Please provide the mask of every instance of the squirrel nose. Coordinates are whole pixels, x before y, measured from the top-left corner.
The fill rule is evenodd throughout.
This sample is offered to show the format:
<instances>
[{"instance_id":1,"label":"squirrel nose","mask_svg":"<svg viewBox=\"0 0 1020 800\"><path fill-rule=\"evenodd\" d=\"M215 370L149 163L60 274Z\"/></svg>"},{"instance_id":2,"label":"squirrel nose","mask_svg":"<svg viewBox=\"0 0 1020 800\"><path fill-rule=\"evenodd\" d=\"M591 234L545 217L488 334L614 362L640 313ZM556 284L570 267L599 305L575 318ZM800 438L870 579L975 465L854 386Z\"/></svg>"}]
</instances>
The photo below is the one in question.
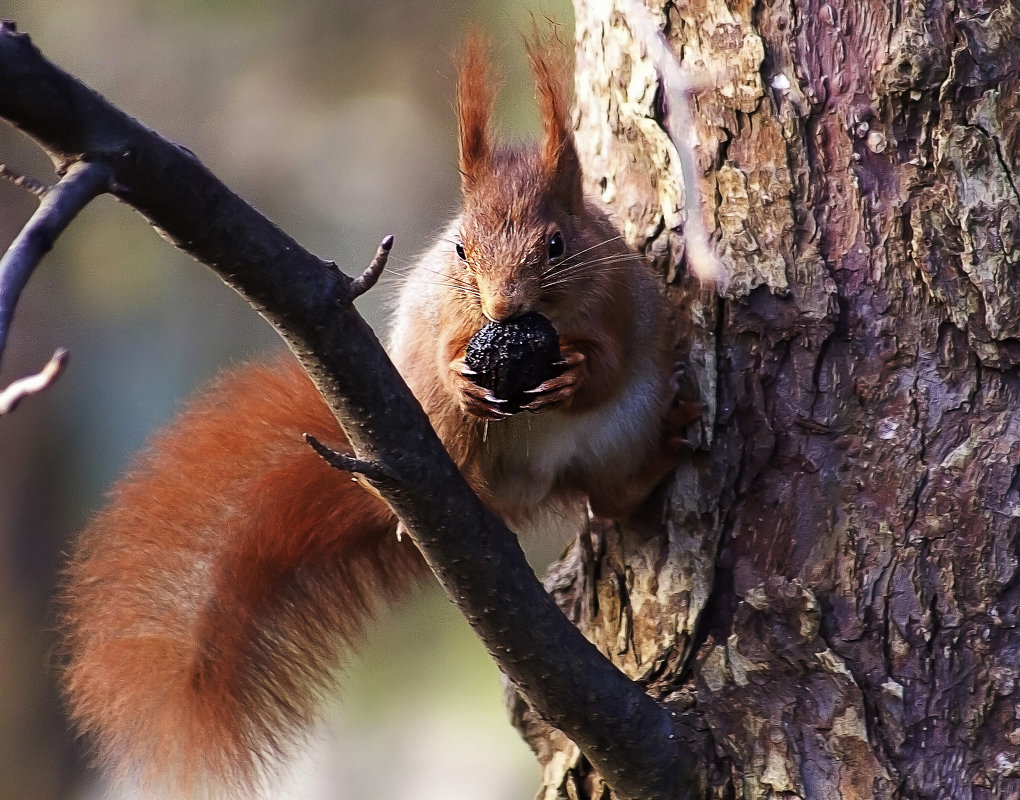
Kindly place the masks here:
<instances>
[{"instance_id":1,"label":"squirrel nose","mask_svg":"<svg viewBox=\"0 0 1020 800\"><path fill-rule=\"evenodd\" d=\"M483 307L483 313L490 321L497 322L504 322L519 316L524 312L513 304L505 303L489 303L487 309Z\"/></svg>"},{"instance_id":2,"label":"squirrel nose","mask_svg":"<svg viewBox=\"0 0 1020 800\"><path fill-rule=\"evenodd\" d=\"M490 320L496 322L504 322L527 313L530 309L530 305L517 286L512 285L501 287L489 295L483 297L482 308L483 314Z\"/></svg>"}]
</instances>

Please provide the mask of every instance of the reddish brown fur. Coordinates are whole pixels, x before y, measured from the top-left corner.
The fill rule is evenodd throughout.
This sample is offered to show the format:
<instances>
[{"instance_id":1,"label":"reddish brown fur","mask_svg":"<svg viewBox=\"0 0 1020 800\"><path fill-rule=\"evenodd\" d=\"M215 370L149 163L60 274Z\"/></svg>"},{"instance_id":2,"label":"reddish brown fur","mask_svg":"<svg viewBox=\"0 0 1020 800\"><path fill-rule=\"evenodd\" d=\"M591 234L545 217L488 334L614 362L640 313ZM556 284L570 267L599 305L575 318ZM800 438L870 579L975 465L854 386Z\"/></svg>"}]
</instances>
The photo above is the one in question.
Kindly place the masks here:
<instances>
[{"instance_id":1,"label":"reddish brown fur","mask_svg":"<svg viewBox=\"0 0 1020 800\"><path fill-rule=\"evenodd\" d=\"M264 761L279 755L314 716L316 696L329 685L341 643L353 644L377 600L401 595L424 570L411 543L397 543L394 518L380 502L316 455L301 438L304 431L341 447L345 441L327 407L291 357L227 374L190 404L174 426L156 438L112 498L111 504L84 533L69 570L63 604L69 658L64 676L72 713L86 732L96 734L100 757L122 775L168 787L169 796L189 796L199 788L231 784L244 795L258 784Z\"/></svg>"},{"instance_id":2,"label":"reddish brown fur","mask_svg":"<svg viewBox=\"0 0 1020 800\"><path fill-rule=\"evenodd\" d=\"M542 40L536 25L532 38L527 44L529 59L535 76L540 115L545 133L541 154L543 166L547 174L556 178L552 183L553 188L563 193L559 198L567 209L576 213L584 207L580 165L569 129L566 83L567 66L562 56L563 48L555 50Z\"/></svg>"},{"instance_id":3,"label":"reddish brown fur","mask_svg":"<svg viewBox=\"0 0 1020 800\"><path fill-rule=\"evenodd\" d=\"M527 47L536 81L544 138L538 151L502 148L478 157L465 200L460 229L470 272L481 293L481 308L454 302L443 307L444 322L441 332L441 356L447 363L462 354L469 338L486 322L481 312L489 304L500 309L510 305L515 313L489 314L501 318L540 308L553 321L564 343L585 353L588 375L571 404L576 413L596 406L615 390L624 351L632 345L626 333L632 329L636 286L633 268L645 269L638 256L629 251L603 213L583 201L582 177L568 128L564 67L535 33ZM593 258L621 257L597 269L585 269L557 286L542 285L546 239L553 230L561 230L572 253L590 252ZM481 43L472 40L468 48L470 59L462 64L458 90L461 97L485 97L488 90ZM486 104L474 103L471 119L459 118L460 128L487 128L491 97ZM448 370L439 373L450 380Z\"/></svg>"},{"instance_id":4,"label":"reddish brown fur","mask_svg":"<svg viewBox=\"0 0 1020 800\"><path fill-rule=\"evenodd\" d=\"M295 362L282 360L233 372L208 389L156 440L114 492L110 505L86 530L68 571L64 608L67 653L66 686L73 715L115 771L171 787L170 797L181 797L199 787L250 798L265 771L306 728L337 661L337 644L355 641L376 601L397 596L424 571L411 542L397 543L394 519L380 501L319 458L301 439L305 431L338 448L347 445L331 414ZM482 43L472 38L461 63L458 94L463 211L411 274L399 300L390 352L455 461L486 502L512 524L527 522L535 511L589 498L593 508L626 515L670 467L668 442L691 416L671 405L669 351L656 283L602 213L585 201L567 119L562 75L537 42L529 46L546 137L538 149L493 148L488 133L493 90ZM560 335L562 353L572 361L562 376L552 380L542 413L486 422L476 416L478 387L457 370L468 341L489 317L499 319L536 309L548 316ZM550 257L550 236L559 231L567 246L562 260Z\"/></svg>"},{"instance_id":5,"label":"reddish brown fur","mask_svg":"<svg viewBox=\"0 0 1020 800\"><path fill-rule=\"evenodd\" d=\"M458 83L457 104L459 143L459 168L462 180L462 186L466 191L471 188L478 173L486 167L490 149L489 140L489 120L495 92L486 55L487 46L480 34L475 33L467 37L465 49L461 57L460 78ZM473 76L471 80L464 80L465 75Z\"/></svg>"},{"instance_id":6,"label":"reddish brown fur","mask_svg":"<svg viewBox=\"0 0 1020 800\"><path fill-rule=\"evenodd\" d=\"M668 471L669 455L662 452L662 441L671 438L669 381L672 359L657 288L640 257L628 249L604 213L584 200L581 174L569 129L563 65L536 34L528 45L545 136L537 149L495 146L487 136L464 133L488 130L491 93L480 42L469 42L458 85L462 161L464 202L462 212L436 246L423 257L420 271L412 274L399 304L391 353L456 461L486 502L512 523L523 523L536 506L597 496L597 506L625 514ZM575 418L582 439L590 423L592 439L614 435L599 426L618 422L593 419L608 404L627 409L635 385L648 386L652 404L660 403L660 415L635 421L631 430L619 429L617 437L633 437L633 452L643 456L629 469L607 455L606 463L548 466L553 470L566 470L528 502L514 491L505 492L495 479L506 460L492 448L506 425L517 431L501 439L511 449L542 449L522 417L486 423L473 415L487 413L476 397L478 389L461 370L467 342L489 319L504 320L535 309L549 318L560 335L561 350L577 362L559 382L566 388L554 403L541 411L558 411L566 423ZM561 232L567 250L559 263L547 255L551 234ZM644 357L653 363L641 377L634 374L634 363ZM505 455L519 461L520 452Z\"/></svg>"}]
</instances>

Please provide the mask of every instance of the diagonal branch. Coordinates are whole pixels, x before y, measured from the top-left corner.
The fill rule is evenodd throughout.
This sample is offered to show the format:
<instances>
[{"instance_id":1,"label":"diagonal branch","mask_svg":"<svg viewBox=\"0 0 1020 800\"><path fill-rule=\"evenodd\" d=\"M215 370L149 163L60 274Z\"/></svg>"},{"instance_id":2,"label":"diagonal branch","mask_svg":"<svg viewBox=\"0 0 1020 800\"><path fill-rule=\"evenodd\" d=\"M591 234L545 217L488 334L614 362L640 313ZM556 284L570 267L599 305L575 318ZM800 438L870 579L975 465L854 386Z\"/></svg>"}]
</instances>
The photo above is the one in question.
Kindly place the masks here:
<instances>
[{"instance_id":1,"label":"diagonal branch","mask_svg":"<svg viewBox=\"0 0 1020 800\"><path fill-rule=\"evenodd\" d=\"M630 0L626 4L628 22L651 62L655 65L666 105L665 124L666 132L675 149L681 172L684 194L686 257L695 275L704 280L726 284L727 278L724 264L715 251L705 220L705 211L698 180L696 127L694 123L693 96L697 91L712 88L720 83L718 76L705 73L703 64L698 72L683 68L671 49L655 17L646 5L638 0Z\"/></svg>"},{"instance_id":2,"label":"diagonal branch","mask_svg":"<svg viewBox=\"0 0 1020 800\"><path fill-rule=\"evenodd\" d=\"M345 429L359 461L377 465L395 480L375 485L406 526L451 599L459 607L499 665L539 715L571 737L622 798L687 798L690 787L699 786L698 753L705 752L705 737L680 723L675 716L614 667L568 622L536 578L512 533L477 500L436 437L419 403L407 389L373 333L351 305L351 280L308 252L221 184L193 155L145 128L46 60L11 24L0 23L0 113L47 149L58 163L69 164L86 154L90 161L103 161L112 171L111 192L146 216L167 239L213 269L271 321L296 354Z\"/></svg>"},{"instance_id":3,"label":"diagonal branch","mask_svg":"<svg viewBox=\"0 0 1020 800\"><path fill-rule=\"evenodd\" d=\"M4 350L16 304L31 275L59 236L86 205L108 189L110 173L105 164L92 162L72 162L64 175L55 185L32 191L42 196L40 204L0 261L0 354Z\"/></svg>"},{"instance_id":4,"label":"diagonal branch","mask_svg":"<svg viewBox=\"0 0 1020 800\"><path fill-rule=\"evenodd\" d=\"M79 161L72 163L57 184L50 187L32 179L14 175L5 167L0 167L4 177L41 197L41 203L0 261L0 359L5 349L17 302L31 275L62 232L88 203L108 188L110 172L104 163ZM0 415L8 413L26 396L40 392L51 384L61 374L66 358L66 351L57 351L41 372L15 382L0 394Z\"/></svg>"}]
</instances>

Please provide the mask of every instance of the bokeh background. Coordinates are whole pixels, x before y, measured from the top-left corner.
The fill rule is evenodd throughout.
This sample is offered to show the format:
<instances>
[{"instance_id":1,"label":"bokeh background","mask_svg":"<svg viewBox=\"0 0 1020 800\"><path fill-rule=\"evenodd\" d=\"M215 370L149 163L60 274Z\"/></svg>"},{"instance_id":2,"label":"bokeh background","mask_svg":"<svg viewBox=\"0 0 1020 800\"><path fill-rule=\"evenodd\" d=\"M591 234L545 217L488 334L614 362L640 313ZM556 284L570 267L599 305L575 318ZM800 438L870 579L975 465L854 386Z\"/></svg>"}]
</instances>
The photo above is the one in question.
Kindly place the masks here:
<instances>
[{"instance_id":1,"label":"bokeh background","mask_svg":"<svg viewBox=\"0 0 1020 800\"><path fill-rule=\"evenodd\" d=\"M48 57L147 124L195 152L224 181L316 253L358 273L386 232L397 235L391 276L412 260L457 207L452 55L473 23L491 35L503 80L496 121L507 138L529 137L538 126L521 38L533 15L559 22L566 41L572 36L569 0L443 2L159 0L3 0L0 16L16 20ZM71 349L70 368L55 387L0 420L0 800L108 798L66 725L54 679L52 594L68 543L100 504L107 488L154 428L167 421L183 398L222 368L281 346L271 328L209 273L162 241L137 214L107 197L85 210L45 261L23 296L8 351L0 365L0 386L41 366L59 345ZM505 720L500 676L465 624L436 591L424 591L386 616L343 678L344 691L331 703L325 724L285 783L282 798L506 800L533 796L538 770L529 752ZM0 122L0 164L51 181L53 170L46 156L12 128ZM0 182L0 246L6 247L36 205L31 195ZM385 305L396 289L393 277L363 299L362 311L380 331L385 325Z\"/></svg>"}]
</instances>

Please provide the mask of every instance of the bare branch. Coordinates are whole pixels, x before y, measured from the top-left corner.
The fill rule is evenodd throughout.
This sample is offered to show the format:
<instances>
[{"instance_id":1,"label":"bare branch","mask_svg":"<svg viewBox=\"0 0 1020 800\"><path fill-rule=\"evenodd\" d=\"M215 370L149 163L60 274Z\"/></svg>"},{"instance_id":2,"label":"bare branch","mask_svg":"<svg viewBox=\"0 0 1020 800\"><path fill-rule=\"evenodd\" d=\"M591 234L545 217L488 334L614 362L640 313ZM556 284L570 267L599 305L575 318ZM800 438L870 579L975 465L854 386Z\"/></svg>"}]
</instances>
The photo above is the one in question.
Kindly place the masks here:
<instances>
[{"instance_id":1,"label":"bare branch","mask_svg":"<svg viewBox=\"0 0 1020 800\"><path fill-rule=\"evenodd\" d=\"M363 273L352 281L350 286L351 300L355 299L368 291L376 284L384 269L387 262L389 253L393 245L394 239L393 235L387 235L380 244L372 261Z\"/></svg>"},{"instance_id":2,"label":"bare branch","mask_svg":"<svg viewBox=\"0 0 1020 800\"><path fill-rule=\"evenodd\" d=\"M695 74L681 66L649 9L637 0L627 3L628 12L627 19L647 51L649 59L655 64L667 103L665 126L671 142L675 146L683 181L686 218L684 225L687 260L692 270L699 278L725 284L727 278L724 265L712 246L704 218L704 210L698 183L696 127L693 123L692 93L713 87L716 83L714 75Z\"/></svg>"},{"instance_id":3,"label":"bare branch","mask_svg":"<svg viewBox=\"0 0 1020 800\"><path fill-rule=\"evenodd\" d=\"M0 164L0 178L8 181L14 185L25 189L41 199L45 193L49 189L49 185L37 179L18 173L11 169L5 164Z\"/></svg>"},{"instance_id":4,"label":"bare branch","mask_svg":"<svg viewBox=\"0 0 1020 800\"><path fill-rule=\"evenodd\" d=\"M366 461L335 450L324 444L311 434L306 433L302 436L312 449L329 464L337 469L365 477L375 483L393 483L394 475L382 465Z\"/></svg>"},{"instance_id":5,"label":"bare branch","mask_svg":"<svg viewBox=\"0 0 1020 800\"><path fill-rule=\"evenodd\" d=\"M396 482L376 487L400 518L449 595L478 634L501 669L515 683L537 713L568 735L623 798L688 798L690 787L699 785L697 752L704 748L705 736L691 729L616 668L566 619L532 571L513 533L477 499L446 452L419 404L391 363L371 329L350 304L337 305L337 298L349 294L349 280L306 250L226 188L190 152L159 137L43 58L27 38L0 22L0 113L46 147L59 162L71 164L83 153L106 163L112 171L111 192L146 216L169 240L214 270L271 321L301 361L347 433L357 460L388 465Z\"/></svg>"},{"instance_id":6,"label":"bare branch","mask_svg":"<svg viewBox=\"0 0 1020 800\"><path fill-rule=\"evenodd\" d=\"M0 392L0 416L10 413L25 397L40 393L54 383L64 370L68 359L68 351L62 348L57 350L40 372L12 382L7 388Z\"/></svg>"},{"instance_id":7,"label":"bare branch","mask_svg":"<svg viewBox=\"0 0 1020 800\"><path fill-rule=\"evenodd\" d=\"M85 205L108 188L111 173L105 164L98 162L74 162L58 183L43 190L41 203L0 261L0 358L4 351L17 302L32 273L58 237Z\"/></svg>"}]
</instances>

